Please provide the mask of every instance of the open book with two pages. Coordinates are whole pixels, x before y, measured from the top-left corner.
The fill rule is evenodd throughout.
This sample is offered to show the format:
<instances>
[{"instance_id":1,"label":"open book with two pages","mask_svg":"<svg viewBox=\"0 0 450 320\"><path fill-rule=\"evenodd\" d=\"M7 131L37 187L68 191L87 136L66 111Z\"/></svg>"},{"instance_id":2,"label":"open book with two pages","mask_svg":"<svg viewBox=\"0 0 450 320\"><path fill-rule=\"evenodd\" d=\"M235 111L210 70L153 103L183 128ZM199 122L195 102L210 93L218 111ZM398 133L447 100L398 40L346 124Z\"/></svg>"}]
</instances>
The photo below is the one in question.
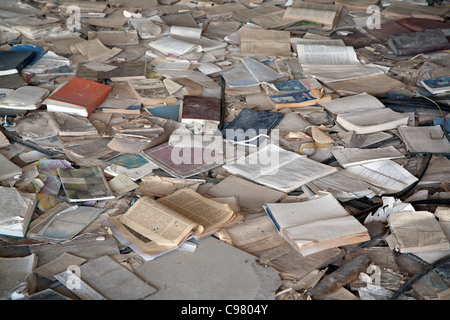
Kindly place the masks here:
<instances>
[{"instance_id":1,"label":"open book with two pages","mask_svg":"<svg viewBox=\"0 0 450 320\"><path fill-rule=\"evenodd\" d=\"M219 229L225 227L242 220L243 216L239 213L234 212L227 204L220 203L202 196L193 190L188 188L180 189L169 195L155 200L151 197L144 196L137 200L124 214L107 219L121 235L136 246L144 253L148 255L157 255L178 247L190 238L201 239L211 235Z\"/></svg>"}]
</instances>

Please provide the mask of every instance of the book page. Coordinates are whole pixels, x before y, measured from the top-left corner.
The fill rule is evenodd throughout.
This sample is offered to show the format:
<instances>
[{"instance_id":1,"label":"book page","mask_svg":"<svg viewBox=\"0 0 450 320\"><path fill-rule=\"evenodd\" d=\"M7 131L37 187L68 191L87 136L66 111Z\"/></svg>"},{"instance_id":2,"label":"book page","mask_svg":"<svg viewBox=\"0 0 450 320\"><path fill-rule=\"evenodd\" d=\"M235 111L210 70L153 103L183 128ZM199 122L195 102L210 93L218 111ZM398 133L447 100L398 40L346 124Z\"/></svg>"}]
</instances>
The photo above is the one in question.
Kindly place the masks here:
<instances>
[{"instance_id":1,"label":"book page","mask_svg":"<svg viewBox=\"0 0 450 320\"><path fill-rule=\"evenodd\" d=\"M331 151L333 155L342 167L346 168L353 165L357 165L370 162L382 160L403 158L405 156L392 146L389 146L384 148L369 149L347 148L340 150L333 150Z\"/></svg>"},{"instance_id":2,"label":"book page","mask_svg":"<svg viewBox=\"0 0 450 320\"><path fill-rule=\"evenodd\" d=\"M366 93L359 94L341 98L318 102L323 107L329 112L333 114L340 114L349 112L351 113L372 110L384 108L386 107L375 97Z\"/></svg>"},{"instance_id":3,"label":"book page","mask_svg":"<svg viewBox=\"0 0 450 320\"><path fill-rule=\"evenodd\" d=\"M265 30L250 28L243 28L241 33L240 54L258 54L289 55L291 47L290 42L290 31Z\"/></svg>"},{"instance_id":4,"label":"book page","mask_svg":"<svg viewBox=\"0 0 450 320\"><path fill-rule=\"evenodd\" d=\"M174 210L165 206L164 204L156 201L149 197L142 197L124 214L120 217L120 222L148 238L163 246L174 246L178 245L182 242L192 233L202 233L203 227L185 217Z\"/></svg>"},{"instance_id":5,"label":"book page","mask_svg":"<svg viewBox=\"0 0 450 320\"><path fill-rule=\"evenodd\" d=\"M191 189L181 189L171 195L158 199L157 202L173 210L175 210L188 219L200 225L204 228L203 233L207 233L213 231L217 228L232 221L238 216L230 209L228 205L219 203L204 197Z\"/></svg>"},{"instance_id":6,"label":"book page","mask_svg":"<svg viewBox=\"0 0 450 320\"><path fill-rule=\"evenodd\" d=\"M293 152L285 150L273 144L269 144L260 150L249 155L248 157L237 159L236 163L230 164L225 164L222 168L233 174L240 175L248 179L284 192L290 192L313 180L326 176L337 171L335 167L329 166L305 157Z\"/></svg>"},{"instance_id":7,"label":"book page","mask_svg":"<svg viewBox=\"0 0 450 320\"><path fill-rule=\"evenodd\" d=\"M148 46L157 50L165 54L173 54L179 56L185 54L189 52L201 52L203 48L199 45L182 40L169 36L166 37L162 38L149 43L148 42Z\"/></svg>"},{"instance_id":8,"label":"book page","mask_svg":"<svg viewBox=\"0 0 450 320\"><path fill-rule=\"evenodd\" d=\"M391 160L382 160L371 163L362 165L348 167L346 170L352 174L357 176L363 180L378 187L386 192L391 193L400 192L418 180L418 179L400 165Z\"/></svg>"},{"instance_id":9,"label":"book page","mask_svg":"<svg viewBox=\"0 0 450 320\"><path fill-rule=\"evenodd\" d=\"M326 45L312 44L297 44L298 57L301 64L308 64L331 65L342 65L359 64L356 54L353 47L347 46Z\"/></svg>"},{"instance_id":10,"label":"book page","mask_svg":"<svg viewBox=\"0 0 450 320\"><path fill-rule=\"evenodd\" d=\"M322 10L323 7L317 4L309 3L304 3L303 7L288 7L284 13L283 20L287 21L292 20L304 20L316 22L321 23L327 25L332 25L334 21L337 14L337 10Z\"/></svg>"}]
</instances>

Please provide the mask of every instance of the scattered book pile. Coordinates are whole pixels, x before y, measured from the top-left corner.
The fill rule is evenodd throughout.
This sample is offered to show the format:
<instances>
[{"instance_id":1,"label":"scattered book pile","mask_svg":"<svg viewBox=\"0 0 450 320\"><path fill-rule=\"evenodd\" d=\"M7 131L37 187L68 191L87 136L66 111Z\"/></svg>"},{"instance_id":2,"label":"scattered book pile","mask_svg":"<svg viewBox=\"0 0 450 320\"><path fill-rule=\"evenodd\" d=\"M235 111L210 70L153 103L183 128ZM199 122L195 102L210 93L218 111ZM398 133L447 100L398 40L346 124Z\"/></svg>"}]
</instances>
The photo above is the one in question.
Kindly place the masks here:
<instances>
[{"instance_id":1,"label":"scattered book pile","mask_svg":"<svg viewBox=\"0 0 450 320\"><path fill-rule=\"evenodd\" d=\"M131 299L160 300L180 299L291 300L449 300L450 176L450 64L449 25L450 7L441 1L412 0L264 1L186 1L170 0L42 1L7 1L0 2L0 300L20 299L109 300ZM423 268L417 273L417 260Z\"/></svg>"}]
</instances>

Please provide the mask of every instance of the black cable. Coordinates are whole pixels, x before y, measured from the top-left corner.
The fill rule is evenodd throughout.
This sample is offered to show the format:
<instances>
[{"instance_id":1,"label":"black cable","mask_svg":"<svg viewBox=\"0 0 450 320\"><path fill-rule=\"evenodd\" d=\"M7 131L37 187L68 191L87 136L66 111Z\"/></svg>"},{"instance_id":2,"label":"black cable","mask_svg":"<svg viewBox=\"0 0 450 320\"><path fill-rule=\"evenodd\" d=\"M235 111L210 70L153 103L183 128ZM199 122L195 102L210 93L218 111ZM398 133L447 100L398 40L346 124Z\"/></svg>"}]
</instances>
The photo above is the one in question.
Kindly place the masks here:
<instances>
[{"instance_id":1,"label":"black cable","mask_svg":"<svg viewBox=\"0 0 450 320\"><path fill-rule=\"evenodd\" d=\"M418 273L401 286L391 297L390 300L395 300L403 293L411 288L414 283L429 272L443 264L449 262L450 260L450 255L448 255L434 262L428 267L426 268L422 271Z\"/></svg>"}]
</instances>

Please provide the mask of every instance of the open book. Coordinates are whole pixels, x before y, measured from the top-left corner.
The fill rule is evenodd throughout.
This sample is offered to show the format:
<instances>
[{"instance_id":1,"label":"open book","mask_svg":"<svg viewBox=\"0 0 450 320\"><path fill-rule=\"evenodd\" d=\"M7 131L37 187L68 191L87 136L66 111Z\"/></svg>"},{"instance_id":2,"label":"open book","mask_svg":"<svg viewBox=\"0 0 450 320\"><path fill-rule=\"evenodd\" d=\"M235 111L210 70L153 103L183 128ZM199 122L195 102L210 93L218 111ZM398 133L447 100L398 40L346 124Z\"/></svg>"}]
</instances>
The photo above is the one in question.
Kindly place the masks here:
<instances>
[{"instance_id":1,"label":"open book","mask_svg":"<svg viewBox=\"0 0 450 320\"><path fill-rule=\"evenodd\" d=\"M120 217L120 222L131 229L162 246L178 246L192 236L197 239L200 239L210 235L219 229L241 220L242 216L238 213L236 213L226 204L219 203L202 196L191 189L180 189L172 194L155 200L147 196L141 198L133 204L127 212Z\"/></svg>"},{"instance_id":2,"label":"open book","mask_svg":"<svg viewBox=\"0 0 450 320\"><path fill-rule=\"evenodd\" d=\"M284 238L297 250L304 256L324 250L345 245L353 244L370 240L368 230L354 217L349 214L345 209L331 194L330 194L311 200L301 202L285 203L265 203L264 208L280 235Z\"/></svg>"},{"instance_id":3,"label":"open book","mask_svg":"<svg viewBox=\"0 0 450 320\"><path fill-rule=\"evenodd\" d=\"M222 167L230 173L240 176L260 184L285 192L290 192L312 181L326 176L333 173L337 172L337 168L323 164L294 152L289 151L271 143L248 155L248 156L239 158L233 163L227 163Z\"/></svg>"},{"instance_id":4,"label":"open book","mask_svg":"<svg viewBox=\"0 0 450 320\"><path fill-rule=\"evenodd\" d=\"M354 48L350 46L310 44L296 44L297 50L298 58L305 75L314 77L325 83L339 81L355 79L381 74L384 74L381 69L374 67L368 67L362 64L358 59Z\"/></svg>"},{"instance_id":5,"label":"open book","mask_svg":"<svg viewBox=\"0 0 450 320\"><path fill-rule=\"evenodd\" d=\"M395 129L402 125L407 125L409 116L386 107L375 97L364 92L359 94L331 100L318 102L318 103L334 116L336 123L349 131L354 131L358 134L365 134L388 130Z\"/></svg>"}]
</instances>

